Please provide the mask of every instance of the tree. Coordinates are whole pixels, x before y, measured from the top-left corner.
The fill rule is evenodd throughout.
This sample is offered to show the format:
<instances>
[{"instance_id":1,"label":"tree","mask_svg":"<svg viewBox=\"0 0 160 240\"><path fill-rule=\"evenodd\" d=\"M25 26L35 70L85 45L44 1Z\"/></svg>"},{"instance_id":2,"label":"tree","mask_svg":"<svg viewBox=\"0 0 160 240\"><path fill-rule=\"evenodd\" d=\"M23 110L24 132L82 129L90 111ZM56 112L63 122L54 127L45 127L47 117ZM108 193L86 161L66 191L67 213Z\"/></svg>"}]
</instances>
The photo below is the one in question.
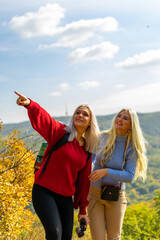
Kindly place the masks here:
<instances>
[{"instance_id":1,"label":"tree","mask_svg":"<svg viewBox=\"0 0 160 240\"><path fill-rule=\"evenodd\" d=\"M22 140L20 134L19 130L15 130L9 134L7 139L4 140L0 138L0 228L1 230L0 235L0 239L18 239L18 235L24 231L29 231L34 219L34 216L31 212L29 207L31 200L31 191L33 183L34 175L33 165L34 165L35 158L31 150L27 150L26 145ZM2 130L2 122L0 122L0 130Z\"/></svg>"}]
</instances>

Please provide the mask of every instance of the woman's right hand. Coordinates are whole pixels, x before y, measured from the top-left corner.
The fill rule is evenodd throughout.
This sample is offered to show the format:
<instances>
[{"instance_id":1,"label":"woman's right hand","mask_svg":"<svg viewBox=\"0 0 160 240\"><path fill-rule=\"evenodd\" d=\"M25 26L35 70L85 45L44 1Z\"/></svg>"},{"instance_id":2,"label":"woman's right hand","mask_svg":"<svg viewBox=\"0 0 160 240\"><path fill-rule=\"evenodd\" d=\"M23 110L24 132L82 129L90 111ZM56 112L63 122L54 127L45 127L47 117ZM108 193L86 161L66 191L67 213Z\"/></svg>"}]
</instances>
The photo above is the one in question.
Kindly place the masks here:
<instances>
[{"instance_id":1,"label":"woman's right hand","mask_svg":"<svg viewBox=\"0 0 160 240\"><path fill-rule=\"evenodd\" d=\"M21 94L15 91L14 90L15 94L17 94L19 96L16 102L18 104L16 105L29 106L30 104L30 99L29 99Z\"/></svg>"},{"instance_id":2,"label":"woman's right hand","mask_svg":"<svg viewBox=\"0 0 160 240\"><path fill-rule=\"evenodd\" d=\"M89 176L89 180L93 181L94 182L103 177L107 175L108 175L108 169L106 168L102 168L104 169L98 169L92 172Z\"/></svg>"}]
</instances>

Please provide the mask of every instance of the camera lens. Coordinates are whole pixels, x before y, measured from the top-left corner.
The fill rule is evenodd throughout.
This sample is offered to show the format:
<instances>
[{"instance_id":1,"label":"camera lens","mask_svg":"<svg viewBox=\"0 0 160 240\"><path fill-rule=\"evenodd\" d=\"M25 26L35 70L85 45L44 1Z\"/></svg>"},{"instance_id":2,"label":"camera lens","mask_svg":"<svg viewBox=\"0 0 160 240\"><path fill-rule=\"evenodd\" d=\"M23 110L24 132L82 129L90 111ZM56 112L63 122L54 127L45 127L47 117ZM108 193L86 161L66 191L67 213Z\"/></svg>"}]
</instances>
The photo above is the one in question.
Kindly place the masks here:
<instances>
[{"instance_id":1,"label":"camera lens","mask_svg":"<svg viewBox=\"0 0 160 240\"><path fill-rule=\"evenodd\" d=\"M84 237L84 231L86 231L86 227L84 226L86 226L86 222L85 219L81 219L80 222L80 227L77 227L76 230L77 235L80 239L83 235Z\"/></svg>"}]
</instances>

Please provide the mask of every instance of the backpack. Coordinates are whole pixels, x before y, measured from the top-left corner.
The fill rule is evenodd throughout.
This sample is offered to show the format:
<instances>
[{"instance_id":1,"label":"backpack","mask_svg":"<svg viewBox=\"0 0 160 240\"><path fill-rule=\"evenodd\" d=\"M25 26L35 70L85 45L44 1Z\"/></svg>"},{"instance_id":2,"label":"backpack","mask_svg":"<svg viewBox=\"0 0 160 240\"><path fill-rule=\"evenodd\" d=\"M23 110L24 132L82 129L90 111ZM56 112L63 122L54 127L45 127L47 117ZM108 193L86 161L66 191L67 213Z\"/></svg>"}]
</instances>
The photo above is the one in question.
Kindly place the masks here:
<instances>
[{"instance_id":1,"label":"backpack","mask_svg":"<svg viewBox=\"0 0 160 240\"><path fill-rule=\"evenodd\" d=\"M48 153L46 162L45 163L42 170L42 174L43 174L46 168L52 153L52 152L56 150L68 142L69 134L69 132L65 132L65 134L58 140ZM43 156L45 149L46 151L47 146L47 142L43 142L41 146L40 150L37 156L34 166L34 172L35 172L41 167L42 163ZM85 161L88 161L89 157L90 159L91 154L92 153L88 152L87 160Z\"/></svg>"}]
</instances>

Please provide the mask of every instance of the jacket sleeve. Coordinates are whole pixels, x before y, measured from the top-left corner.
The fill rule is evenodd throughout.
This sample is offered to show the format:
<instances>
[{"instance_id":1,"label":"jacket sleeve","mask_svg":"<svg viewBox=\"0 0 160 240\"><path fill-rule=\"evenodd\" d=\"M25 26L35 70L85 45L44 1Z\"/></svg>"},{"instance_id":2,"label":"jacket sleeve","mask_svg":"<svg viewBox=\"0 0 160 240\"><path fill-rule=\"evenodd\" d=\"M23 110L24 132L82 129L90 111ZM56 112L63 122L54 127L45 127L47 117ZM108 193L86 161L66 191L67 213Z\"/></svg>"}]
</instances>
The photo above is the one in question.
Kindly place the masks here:
<instances>
[{"instance_id":1,"label":"jacket sleeve","mask_svg":"<svg viewBox=\"0 0 160 240\"><path fill-rule=\"evenodd\" d=\"M30 105L26 107L30 121L32 126L47 142L52 142L54 145L54 140L58 138L60 138L56 136L58 135L58 130L62 129L62 125L63 126L60 122L54 120L45 109L42 108L39 104L35 102L30 99Z\"/></svg>"},{"instance_id":2,"label":"jacket sleeve","mask_svg":"<svg viewBox=\"0 0 160 240\"><path fill-rule=\"evenodd\" d=\"M79 171L78 176L78 180L76 190L74 196L74 201L73 205L75 209L78 209L79 206L79 214L86 214L86 206L88 205L89 201L87 199L89 191L90 185L89 174L90 176L91 170L91 165L92 155L87 161L84 168Z\"/></svg>"}]
</instances>

